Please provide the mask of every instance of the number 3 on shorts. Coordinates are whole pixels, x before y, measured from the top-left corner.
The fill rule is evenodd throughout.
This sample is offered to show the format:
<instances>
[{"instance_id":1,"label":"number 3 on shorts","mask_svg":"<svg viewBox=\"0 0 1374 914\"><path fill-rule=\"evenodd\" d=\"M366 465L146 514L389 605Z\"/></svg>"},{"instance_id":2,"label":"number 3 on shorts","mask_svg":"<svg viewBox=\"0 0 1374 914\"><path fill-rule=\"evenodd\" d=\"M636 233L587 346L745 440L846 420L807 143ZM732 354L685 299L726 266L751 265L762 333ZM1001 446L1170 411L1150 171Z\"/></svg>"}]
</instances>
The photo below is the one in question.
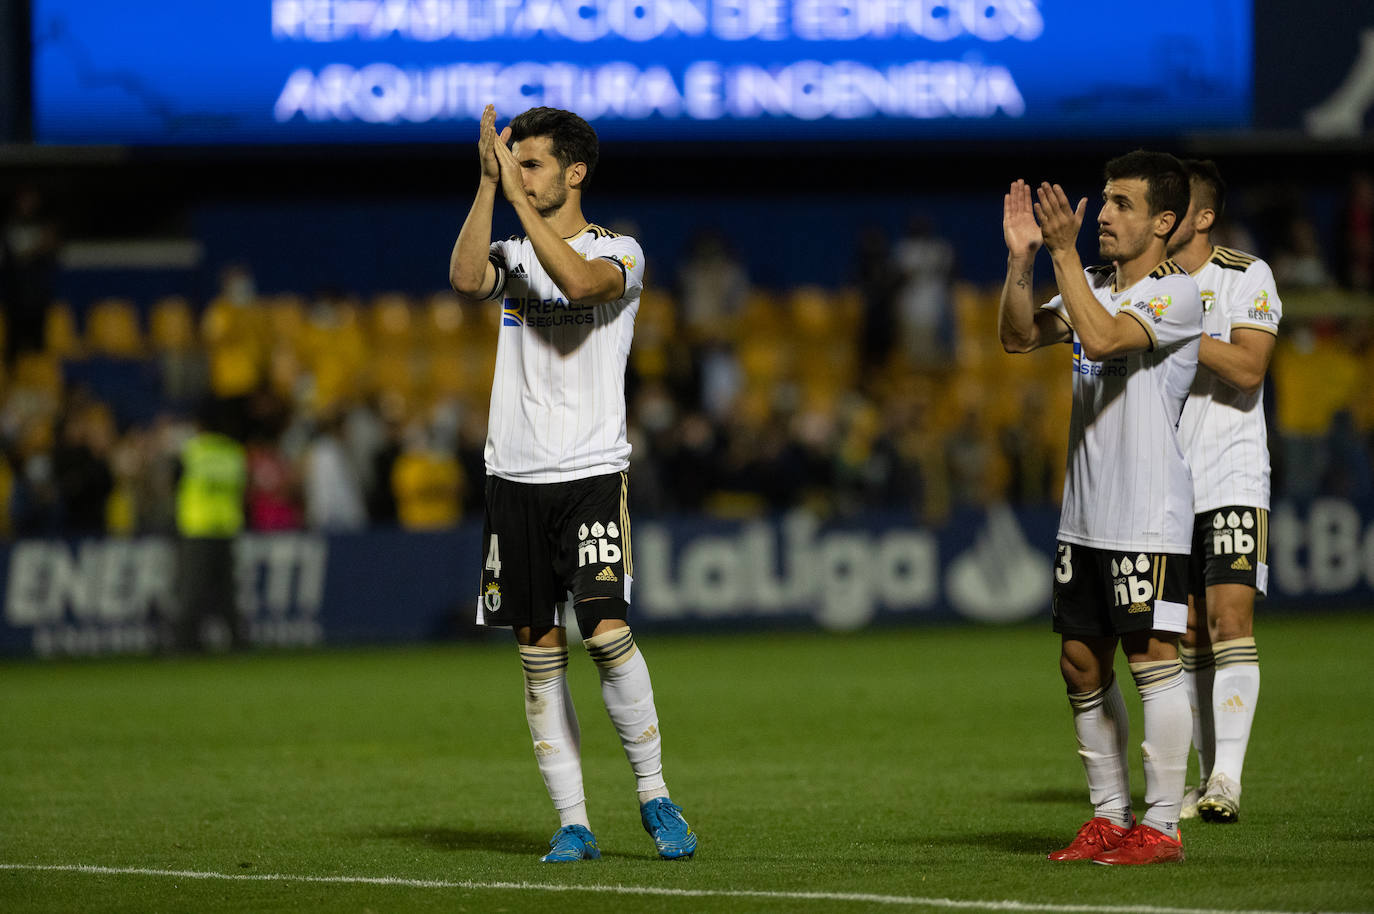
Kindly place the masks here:
<instances>
[{"instance_id":1,"label":"number 3 on shorts","mask_svg":"<svg viewBox=\"0 0 1374 914\"><path fill-rule=\"evenodd\" d=\"M499 578L500 575L501 563L499 555L499 543L497 534L492 534L490 537L489 547L485 562L485 569L491 572L493 578Z\"/></svg>"},{"instance_id":2,"label":"number 3 on shorts","mask_svg":"<svg viewBox=\"0 0 1374 914\"><path fill-rule=\"evenodd\" d=\"M1055 578L1061 584L1068 584L1073 578L1072 560L1072 546L1061 542L1058 547L1058 555L1055 568ZM493 549L496 547L493 541Z\"/></svg>"}]
</instances>

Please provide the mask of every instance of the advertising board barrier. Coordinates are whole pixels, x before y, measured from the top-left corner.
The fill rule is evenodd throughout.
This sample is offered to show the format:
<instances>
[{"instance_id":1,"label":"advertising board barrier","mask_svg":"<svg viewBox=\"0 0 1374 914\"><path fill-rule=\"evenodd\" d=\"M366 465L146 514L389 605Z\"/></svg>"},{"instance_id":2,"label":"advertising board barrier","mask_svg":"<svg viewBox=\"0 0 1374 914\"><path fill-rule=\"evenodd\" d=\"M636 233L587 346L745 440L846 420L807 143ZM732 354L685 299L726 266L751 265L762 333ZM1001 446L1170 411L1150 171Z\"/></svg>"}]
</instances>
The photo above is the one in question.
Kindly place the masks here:
<instances>
[{"instance_id":1,"label":"advertising board barrier","mask_svg":"<svg viewBox=\"0 0 1374 914\"><path fill-rule=\"evenodd\" d=\"M826 522L803 511L754 522L690 518L642 521L634 527L635 566L632 621L637 630L686 631L784 626L844 631L887 625L966 622L998 624L1048 618L1057 510L994 508L957 514L938 527L919 527L900 516L876 514ZM251 640L260 647L305 648L329 645L418 642L480 636L473 622L481 557L480 523L432 534L383 531L344 535L297 533L245 535L238 544L239 609L249 624ZM21 541L0 548L0 590L4 595L0 654L47 657L153 653L175 609L175 543L164 537ZM1279 502L1270 515L1270 592L1259 611L1374 608L1374 504L1327 498L1304 503Z\"/></svg>"}]
</instances>

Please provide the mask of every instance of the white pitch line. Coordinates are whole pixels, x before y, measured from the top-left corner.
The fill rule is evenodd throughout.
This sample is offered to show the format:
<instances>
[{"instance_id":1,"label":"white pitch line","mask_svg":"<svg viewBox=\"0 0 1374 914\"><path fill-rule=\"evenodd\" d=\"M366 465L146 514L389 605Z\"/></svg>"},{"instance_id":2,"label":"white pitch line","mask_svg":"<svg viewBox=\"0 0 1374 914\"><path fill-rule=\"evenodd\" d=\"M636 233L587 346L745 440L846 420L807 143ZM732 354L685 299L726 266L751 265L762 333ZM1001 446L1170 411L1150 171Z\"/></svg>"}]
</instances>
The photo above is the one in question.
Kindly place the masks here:
<instances>
[{"instance_id":1,"label":"white pitch line","mask_svg":"<svg viewBox=\"0 0 1374 914\"><path fill-rule=\"evenodd\" d=\"M985 901L862 893L743 890L685 889L649 886L552 884L524 882L486 882L413 879L394 877L334 876L226 873L72 864L40 864L0 863L0 870L79 873L97 875L125 875L207 880L394 886L401 887L476 890L514 890L560 892L578 892L673 897L712 897L841 902L856 902L942 909L1031 912L1048 912L1052 914L1235 914L1369 914L1365 912L1341 912L1214 909L1210 908L1186 908L1146 905L1117 905L1113 906L1045 903L1008 900Z\"/></svg>"}]
</instances>

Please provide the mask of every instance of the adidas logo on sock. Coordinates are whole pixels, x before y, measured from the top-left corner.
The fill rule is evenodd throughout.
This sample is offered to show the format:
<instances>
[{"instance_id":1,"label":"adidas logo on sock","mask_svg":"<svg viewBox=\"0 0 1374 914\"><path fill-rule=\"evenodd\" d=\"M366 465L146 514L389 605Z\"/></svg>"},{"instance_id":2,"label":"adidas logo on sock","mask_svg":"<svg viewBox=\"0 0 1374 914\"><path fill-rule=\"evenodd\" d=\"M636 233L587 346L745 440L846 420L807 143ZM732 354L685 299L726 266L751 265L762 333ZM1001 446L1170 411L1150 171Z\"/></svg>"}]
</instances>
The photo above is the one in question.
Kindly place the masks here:
<instances>
[{"instance_id":1,"label":"adidas logo on sock","mask_svg":"<svg viewBox=\"0 0 1374 914\"><path fill-rule=\"evenodd\" d=\"M1245 555L1241 555L1230 566L1232 570L1247 571L1251 570L1251 565Z\"/></svg>"},{"instance_id":2,"label":"adidas logo on sock","mask_svg":"<svg viewBox=\"0 0 1374 914\"><path fill-rule=\"evenodd\" d=\"M606 565L601 572L596 575L596 580L602 582L618 582L618 578L610 567Z\"/></svg>"},{"instance_id":3,"label":"adidas logo on sock","mask_svg":"<svg viewBox=\"0 0 1374 914\"><path fill-rule=\"evenodd\" d=\"M1245 707L1243 702L1239 696L1233 695L1224 701L1221 707L1223 711L1231 713L1239 713L1244 711Z\"/></svg>"}]
</instances>

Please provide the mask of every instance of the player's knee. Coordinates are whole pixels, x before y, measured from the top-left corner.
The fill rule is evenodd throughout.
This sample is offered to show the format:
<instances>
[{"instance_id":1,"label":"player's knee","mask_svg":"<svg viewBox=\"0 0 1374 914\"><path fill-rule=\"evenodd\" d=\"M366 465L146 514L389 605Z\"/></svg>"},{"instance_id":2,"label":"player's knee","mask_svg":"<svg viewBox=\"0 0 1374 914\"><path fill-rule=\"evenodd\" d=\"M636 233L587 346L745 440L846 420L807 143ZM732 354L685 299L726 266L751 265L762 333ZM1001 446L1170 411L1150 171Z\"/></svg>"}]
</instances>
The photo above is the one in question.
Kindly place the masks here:
<instances>
[{"instance_id":1,"label":"player's knee","mask_svg":"<svg viewBox=\"0 0 1374 914\"><path fill-rule=\"evenodd\" d=\"M626 626L613 628L584 640L588 653L599 668L604 671L612 670L631 660L636 654L637 650L630 627Z\"/></svg>"},{"instance_id":2,"label":"player's knee","mask_svg":"<svg viewBox=\"0 0 1374 914\"><path fill-rule=\"evenodd\" d=\"M1253 636L1253 601L1244 597L1238 597L1232 599L1217 601L1211 606L1209 617L1209 634L1211 642L1220 642Z\"/></svg>"},{"instance_id":3,"label":"player's knee","mask_svg":"<svg viewBox=\"0 0 1374 914\"><path fill-rule=\"evenodd\" d=\"M1067 654L1061 654L1060 661L1061 674L1068 690L1072 694L1086 693L1094 691L1103 685L1101 672L1095 664L1080 662L1084 659L1071 657Z\"/></svg>"}]
</instances>

